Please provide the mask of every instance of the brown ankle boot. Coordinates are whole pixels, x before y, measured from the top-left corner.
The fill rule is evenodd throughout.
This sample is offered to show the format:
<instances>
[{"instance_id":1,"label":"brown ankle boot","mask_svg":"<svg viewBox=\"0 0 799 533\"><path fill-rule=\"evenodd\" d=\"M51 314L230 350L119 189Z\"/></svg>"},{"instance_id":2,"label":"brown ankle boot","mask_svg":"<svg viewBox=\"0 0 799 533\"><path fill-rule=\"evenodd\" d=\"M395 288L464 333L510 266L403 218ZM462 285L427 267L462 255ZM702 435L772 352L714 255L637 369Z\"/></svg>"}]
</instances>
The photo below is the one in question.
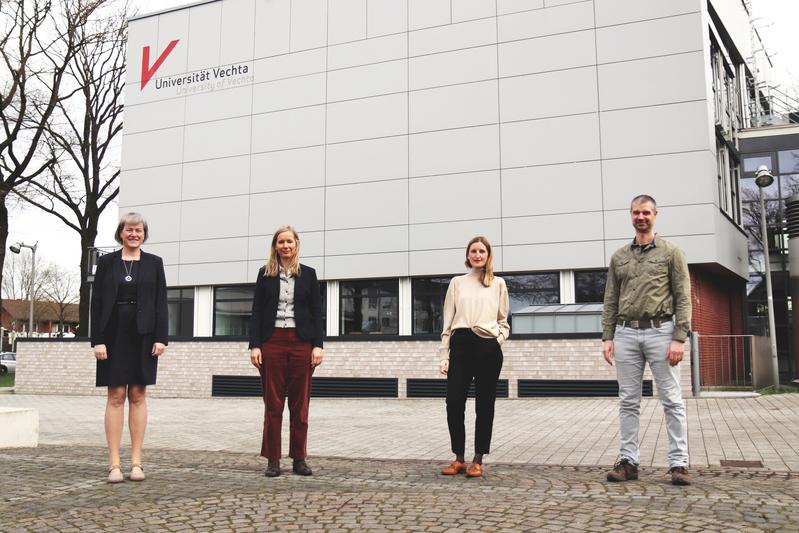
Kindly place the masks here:
<instances>
[{"instance_id":1,"label":"brown ankle boot","mask_svg":"<svg viewBox=\"0 0 799 533\"><path fill-rule=\"evenodd\" d=\"M614 465L613 470L607 473L606 480L612 482L620 482L638 479L638 466L633 463L627 458L620 458Z\"/></svg>"}]
</instances>

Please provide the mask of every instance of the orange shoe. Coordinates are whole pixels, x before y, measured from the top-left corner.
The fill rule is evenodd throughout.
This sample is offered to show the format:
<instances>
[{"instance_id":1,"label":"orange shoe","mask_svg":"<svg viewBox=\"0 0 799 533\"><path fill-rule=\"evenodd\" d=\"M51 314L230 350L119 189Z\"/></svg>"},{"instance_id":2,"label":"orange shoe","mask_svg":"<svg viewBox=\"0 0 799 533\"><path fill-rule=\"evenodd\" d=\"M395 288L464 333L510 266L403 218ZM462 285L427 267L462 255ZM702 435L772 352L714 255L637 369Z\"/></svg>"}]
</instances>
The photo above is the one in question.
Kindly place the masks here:
<instances>
[{"instance_id":1,"label":"orange shoe","mask_svg":"<svg viewBox=\"0 0 799 533\"><path fill-rule=\"evenodd\" d=\"M471 463L466 471L466 476L471 478L474 477L482 477L484 473L482 465L478 463Z\"/></svg>"},{"instance_id":2,"label":"orange shoe","mask_svg":"<svg viewBox=\"0 0 799 533\"><path fill-rule=\"evenodd\" d=\"M441 469L441 475L456 475L465 471L466 471L466 466L465 462L461 462L456 459L448 466Z\"/></svg>"}]
</instances>

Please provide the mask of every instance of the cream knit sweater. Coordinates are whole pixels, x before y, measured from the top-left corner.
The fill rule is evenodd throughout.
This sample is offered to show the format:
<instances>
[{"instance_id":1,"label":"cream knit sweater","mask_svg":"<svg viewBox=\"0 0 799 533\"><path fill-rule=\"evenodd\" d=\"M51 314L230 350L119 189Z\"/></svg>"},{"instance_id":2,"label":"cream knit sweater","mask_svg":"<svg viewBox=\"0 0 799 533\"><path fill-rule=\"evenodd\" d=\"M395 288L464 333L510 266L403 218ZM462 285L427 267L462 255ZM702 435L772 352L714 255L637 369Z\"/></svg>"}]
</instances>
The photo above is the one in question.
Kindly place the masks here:
<instances>
[{"instance_id":1,"label":"cream knit sweater","mask_svg":"<svg viewBox=\"0 0 799 533\"><path fill-rule=\"evenodd\" d=\"M467 274L455 277L450 281L444 303L442 341L439 351L442 359L448 359L450 338L453 331L460 328L469 328L478 336L486 338L496 338L500 345L509 337L510 329L507 319L509 311L509 301L507 288L504 279L495 276L490 286L486 287L481 283L482 270L472 270Z\"/></svg>"}]
</instances>

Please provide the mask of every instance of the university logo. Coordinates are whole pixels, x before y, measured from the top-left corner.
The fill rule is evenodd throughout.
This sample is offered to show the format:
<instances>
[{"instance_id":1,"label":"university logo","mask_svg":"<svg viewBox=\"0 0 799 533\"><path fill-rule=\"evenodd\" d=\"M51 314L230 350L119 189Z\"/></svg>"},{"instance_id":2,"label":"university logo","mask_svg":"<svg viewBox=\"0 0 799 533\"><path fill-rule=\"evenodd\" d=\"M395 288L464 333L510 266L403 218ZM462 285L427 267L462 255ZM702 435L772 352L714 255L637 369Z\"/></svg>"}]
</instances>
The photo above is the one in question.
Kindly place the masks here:
<instances>
[{"instance_id":1,"label":"university logo","mask_svg":"<svg viewBox=\"0 0 799 533\"><path fill-rule=\"evenodd\" d=\"M158 57L155 61L155 63L150 66L150 46L144 46L142 50L142 59L141 82L140 90L143 90L147 84L169 55L178 44L179 40L176 39L171 41L163 52Z\"/></svg>"}]
</instances>

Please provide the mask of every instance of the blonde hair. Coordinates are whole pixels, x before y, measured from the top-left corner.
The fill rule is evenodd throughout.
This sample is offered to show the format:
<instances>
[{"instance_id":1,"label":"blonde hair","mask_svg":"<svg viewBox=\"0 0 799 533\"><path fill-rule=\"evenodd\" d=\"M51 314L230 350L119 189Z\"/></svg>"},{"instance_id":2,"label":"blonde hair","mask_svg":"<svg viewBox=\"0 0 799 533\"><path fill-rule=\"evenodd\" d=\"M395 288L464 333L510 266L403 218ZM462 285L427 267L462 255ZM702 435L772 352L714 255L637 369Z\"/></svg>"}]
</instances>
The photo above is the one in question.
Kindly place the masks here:
<instances>
[{"instance_id":1,"label":"blonde hair","mask_svg":"<svg viewBox=\"0 0 799 533\"><path fill-rule=\"evenodd\" d=\"M472 245L479 242L485 246L488 253L482 277L482 283L485 287L489 287L494 279L493 266L493 255L490 243L486 237L482 236L474 236L469 242L466 248L466 256L465 265L469 268L473 268L469 260L469 251Z\"/></svg>"},{"instance_id":2,"label":"blonde hair","mask_svg":"<svg viewBox=\"0 0 799 533\"><path fill-rule=\"evenodd\" d=\"M293 276L300 277L300 264L299 260L300 244L300 240L296 229L290 225L284 225L277 228L272 238L269 255L266 260L264 277L277 277L279 274L279 268L281 264L279 255L276 246L278 237L281 233L288 232L292 233L296 243L295 253L289 265L288 270Z\"/></svg>"}]
</instances>

